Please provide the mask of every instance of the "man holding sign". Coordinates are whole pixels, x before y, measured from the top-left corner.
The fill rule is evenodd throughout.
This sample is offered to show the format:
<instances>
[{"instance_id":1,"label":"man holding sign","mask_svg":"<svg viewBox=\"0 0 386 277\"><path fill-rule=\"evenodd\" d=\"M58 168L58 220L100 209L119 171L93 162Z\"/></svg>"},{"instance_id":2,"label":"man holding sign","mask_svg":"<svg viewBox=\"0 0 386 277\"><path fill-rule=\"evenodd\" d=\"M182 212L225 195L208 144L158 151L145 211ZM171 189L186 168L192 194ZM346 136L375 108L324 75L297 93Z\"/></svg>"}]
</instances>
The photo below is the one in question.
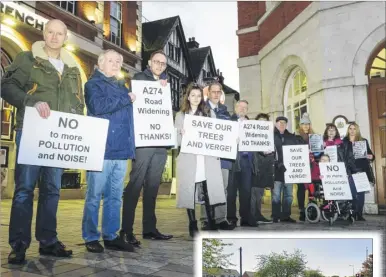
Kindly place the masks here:
<instances>
[{"instance_id":1,"label":"man holding sign","mask_svg":"<svg viewBox=\"0 0 386 277\"><path fill-rule=\"evenodd\" d=\"M122 200L123 184L127 169L127 160L134 158L135 150L134 135L133 112L133 107L132 103L135 99L135 95L129 92L122 81L118 81L116 77L120 73L123 62L123 56L113 50L106 50L98 57L98 68L91 77L85 86L85 95L88 114L90 116L109 120L109 127L103 164L103 169L101 172L95 171L87 171L87 190L84 209L82 225L82 236L85 241L86 248L89 252L100 253L104 251L103 246L99 243L100 233L98 230L98 222L100 202L103 194L103 217L102 228L104 245L107 249L133 252L133 246L117 235L120 227L120 212Z\"/></svg>"},{"instance_id":2,"label":"man holding sign","mask_svg":"<svg viewBox=\"0 0 386 277\"><path fill-rule=\"evenodd\" d=\"M121 236L125 236L126 240L134 246L139 246L141 242L136 239L133 233L133 227L136 207L139 199L142 187L144 187L143 200L143 239L167 240L172 238L172 235L165 235L159 232L156 226L157 219L155 213L156 200L161 179L167 158L167 149L164 147L156 147L146 147L136 148L135 159L132 164L132 170L130 174L130 180L124 191L122 218L122 225ZM135 75L133 80L151 81L155 82L160 81L162 86L167 86L167 77L164 72L167 66L167 57L161 50L152 53L149 62L149 68L144 71ZM134 124L141 124L139 121ZM140 93L136 91L133 93Z\"/></svg>"},{"instance_id":3,"label":"man holding sign","mask_svg":"<svg viewBox=\"0 0 386 277\"><path fill-rule=\"evenodd\" d=\"M291 209L293 198L293 183L285 183L285 176L286 168L284 164L283 153L283 146L292 145L297 145L298 141L295 135L290 133L287 129L288 120L285 116L280 116L276 118L276 125L274 137L274 141L276 150L277 160L275 167L275 180L274 187L272 191L272 212L273 222L276 223L280 221L289 222L293 223L297 221L291 218ZM282 196L283 191L283 204L281 200Z\"/></svg>"},{"instance_id":4,"label":"man holding sign","mask_svg":"<svg viewBox=\"0 0 386 277\"><path fill-rule=\"evenodd\" d=\"M75 61L70 54L63 49L63 45L67 38L67 27L61 20L51 20L46 23L44 31L44 41L35 42L32 46L32 51L20 52L11 66L6 69L6 73L1 84L2 98L9 103L17 108L16 141L17 153L18 157L23 125L25 107L35 107L42 118L49 118L51 110L69 113L83 114L84 102L79 69ZM65 245L58 240L56 231L57 223L56 216L58 205L63 169L23 164L16 163L15 174L15 192L12 205L9 230L9 244L13 248L8 258L8 263L19 264L24 262L26 251L30 245L31 239L31 228L33 209L33 196L36 183L39 179L39 198L36 222L36 239L40 242L39 253L45 255L50 255L60 257L68 257L72 255L72 250L67 249Z\"/></svg>"},{"instance_id":5,"label":"man holding sign","mask_svg":"<svg viewBox=\"0 0 386 277\"><path fill-rule=\"evenodd\" d=\"M230 120L230 115L228 111L226 106L220 103L220 99L222 94L222 85L218 82L212 82L208 88L209 92L207 102L207 106L211 111L211 117L226 120ZM227 220L227 205L220 205L215 208L215 215L217 224L219 229L226 230L231 230L235 228L235 224L230 224ZM225 159L221 159L221 163L222 173L224 188L225 193L227 194L227 189L229 178L229 171L232 166L232 161ZM201 218L203 230L208 230L209 228L205 209L201 208Z\"/></svg>"}]
</instances>

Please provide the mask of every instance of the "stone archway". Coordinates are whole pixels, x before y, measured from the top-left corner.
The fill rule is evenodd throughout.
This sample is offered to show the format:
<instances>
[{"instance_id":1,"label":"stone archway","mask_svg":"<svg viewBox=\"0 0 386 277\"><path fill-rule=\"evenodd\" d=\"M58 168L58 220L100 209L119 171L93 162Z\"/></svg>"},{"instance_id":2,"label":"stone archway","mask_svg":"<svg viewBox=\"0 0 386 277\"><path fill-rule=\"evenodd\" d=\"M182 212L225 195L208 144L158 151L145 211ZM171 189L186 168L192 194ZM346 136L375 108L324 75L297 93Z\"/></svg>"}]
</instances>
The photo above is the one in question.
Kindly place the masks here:
<instances>
[{"instance_id":1,"label":"stone archway","mask_svg":"<svg viewBox=\"0 0 386 277\"><path fill-rule=\"evenodd\" d=\"M361 85L368 85L368 79L366 74L366 70L369 59L374 50L385 40L385 32L386 24L382 24L378 27L364 39L357 51L352 63L352 76L354 76L355 84L356 86Z\"/></svg>"}]
</instances>

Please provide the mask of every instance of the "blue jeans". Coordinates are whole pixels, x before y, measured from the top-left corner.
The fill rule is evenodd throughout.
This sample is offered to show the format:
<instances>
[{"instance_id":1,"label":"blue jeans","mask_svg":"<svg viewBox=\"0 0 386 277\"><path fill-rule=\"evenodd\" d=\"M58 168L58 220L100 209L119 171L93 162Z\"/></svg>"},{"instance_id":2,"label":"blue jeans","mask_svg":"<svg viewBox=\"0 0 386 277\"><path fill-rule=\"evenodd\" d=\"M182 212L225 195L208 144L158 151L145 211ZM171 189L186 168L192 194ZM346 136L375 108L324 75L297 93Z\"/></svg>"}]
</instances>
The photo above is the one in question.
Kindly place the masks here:
<instances>
[{"instance_id":1,"label":"blue jeans","mask_svg":"<svg viewBox=\"0 0 386 277\"><path fill-rule=\"evenodd\" d=\"M64 169L31 165L18 164L16 159L15 172L15 190L12 204L9 229L9 244L14 249L22 243L28 248L31 242L31 228L33 212L33 205L34 191L37 181L39 181L39 197L37 211L35 236L42 247L53 244L57 241L57 234L56 230L57 224L56 216L60 194L61 183L61 179ZM19 153L19 148L22 132L21 130L17 130L16 135L17 158Z\"/></svg>"},{"instance_id":2,"label":"blue jeans","mask_svg":"<svg viewBox=\"0 0 386 277\"><path fill-rule=\"evenodd\" d=\"M365 192L357 192L355 184L353 179L352 176L349 176L348 180L349 180L350 189L351 191L353 200L352 201L352 207L354 211L358 216L362 216L363 214L364 205L365 199Z\"/></svg>"},{"instance_id":3,"label":"blue jeans","mask_svg":"<svg viewBox=\"0 0 386 277\"><path fill-rule=\"evenodd\" d=\"M272 217L276 219L286 219L290 217L291 215L291 209L293 198L293 184L285 184L284 182L276 181L275 180L274 187L271 192L272 194ZM283 191L283 203L282 203L281 199L282 193Z\"/></svg>"},{"instance_id":4,"label":"blue jeans","mask_svg":"<svg viewBox=\"0 0 386 277\"><path fill-rule=\"evenodd\" d=\"M89 242L99 240L100 236L100 232L98 230L98 222L100 202L103 194L103 209L102 236L104 240L113 240L118 236L116 234L120 227L120 211L122 202L123 188L123 184L127 169L127 160L104 160L103 171L101 172L87 171L87 189L82 224L82 236L85 242Z\"/></svg>"}]
</instances>

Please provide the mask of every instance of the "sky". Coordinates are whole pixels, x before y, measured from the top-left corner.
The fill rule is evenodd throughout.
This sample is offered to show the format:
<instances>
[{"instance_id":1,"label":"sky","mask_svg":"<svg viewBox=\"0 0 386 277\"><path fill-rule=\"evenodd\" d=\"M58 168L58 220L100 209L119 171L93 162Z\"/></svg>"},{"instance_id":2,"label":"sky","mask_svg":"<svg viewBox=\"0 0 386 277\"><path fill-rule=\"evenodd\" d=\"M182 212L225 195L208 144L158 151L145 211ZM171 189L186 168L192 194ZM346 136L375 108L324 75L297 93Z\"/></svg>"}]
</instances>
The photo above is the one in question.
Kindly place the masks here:
<instances>
[{"instance_id":1,"label":"sky","mask_svg":"<svg viewBox=\"0 0 386 277\"><path fill-rule=\"evenodd\" d=\"M281 253L285 250L288 252L293 253L295 249L301 249L302 253L307 256L307 266L312 269L320 269L324 275L329 276L335 275L342 276L352 276L354 268L349 266L353 264L356 272L362 267L362 263L366 258L366 246L368 249L368 254L373 254L372 239L362 238L355 239L347 238L332 239L328 238L320 239L247 239L222 239L226 243L233 243L233 245L224 247L224 253L234 253L229 261L237 266L230 267L239 271L239 248L242 247L243 267L243 272L248 271L254 271L257 264L256 255L267 254L272 252Z\"/></svg>"},{"instance_id":2,"label":"sky","mask_svg":"<svg viewBox=\"0 0 386 277\"><path fill-rule=\"evenodd\" d=\"M179 15L182 23L186 39L194 37L201 47L211 46L216 68L220 70L225 78L224 83L239 92L239 72L237 67L238 51L238 39L236 32L238 27L237 16L237 2L148 2L146 1L142 3L142 14L147 20L152 21Z\"/></svg>"}]
</instances>

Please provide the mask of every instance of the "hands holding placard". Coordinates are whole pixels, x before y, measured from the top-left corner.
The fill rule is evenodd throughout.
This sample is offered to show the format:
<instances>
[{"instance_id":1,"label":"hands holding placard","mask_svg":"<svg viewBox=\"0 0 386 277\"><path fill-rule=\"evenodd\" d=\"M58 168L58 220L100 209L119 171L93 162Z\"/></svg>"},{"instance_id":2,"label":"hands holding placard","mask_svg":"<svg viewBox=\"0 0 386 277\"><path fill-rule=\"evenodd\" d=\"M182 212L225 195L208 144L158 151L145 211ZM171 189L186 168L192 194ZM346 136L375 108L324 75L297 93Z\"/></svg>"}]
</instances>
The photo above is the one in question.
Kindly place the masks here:
<instances>
[{"instance_id":1,"label":"hands holding placard","mask_svg":"<svg viewBox=\"0 0 386 277\"><path fill-rule=\"evenodd\" d=\"M132 104L136 99L136 95L134 93L130 92L128 94L131 99Z\"/></svg>"},{"instance_id":2,"label":"hands holding placard","mask_svg":"<svg viewBox=\"0 0 386 277\"><path fill-rule=\"evenodd\" d=\"M49 103L43 102L37 102L34 106L37 110L38 112L41 117L47 119L50 115L50 108L48 104Z\"/></svg>"},{"instance_id":3,"label":"hands holding placard","mask_svg":"<svg viewBox=\"0 0 386 277\"><path fill-rule=\"evenodd\" d=\"M373 159L373 155L369 154L367 155L367 159L372 160Z\"/></svg>"},{"instance_id":4,"label":"hands holding placard","mask_svg":"<svg viewBox=\"0 0 386 277\"><path fill-rule=\"evenodd\" d=\"M165 87L166 85L167 87L167 80L165 79L161 79L160 82L161 86Z\"/></svg>"}]
</instances>

